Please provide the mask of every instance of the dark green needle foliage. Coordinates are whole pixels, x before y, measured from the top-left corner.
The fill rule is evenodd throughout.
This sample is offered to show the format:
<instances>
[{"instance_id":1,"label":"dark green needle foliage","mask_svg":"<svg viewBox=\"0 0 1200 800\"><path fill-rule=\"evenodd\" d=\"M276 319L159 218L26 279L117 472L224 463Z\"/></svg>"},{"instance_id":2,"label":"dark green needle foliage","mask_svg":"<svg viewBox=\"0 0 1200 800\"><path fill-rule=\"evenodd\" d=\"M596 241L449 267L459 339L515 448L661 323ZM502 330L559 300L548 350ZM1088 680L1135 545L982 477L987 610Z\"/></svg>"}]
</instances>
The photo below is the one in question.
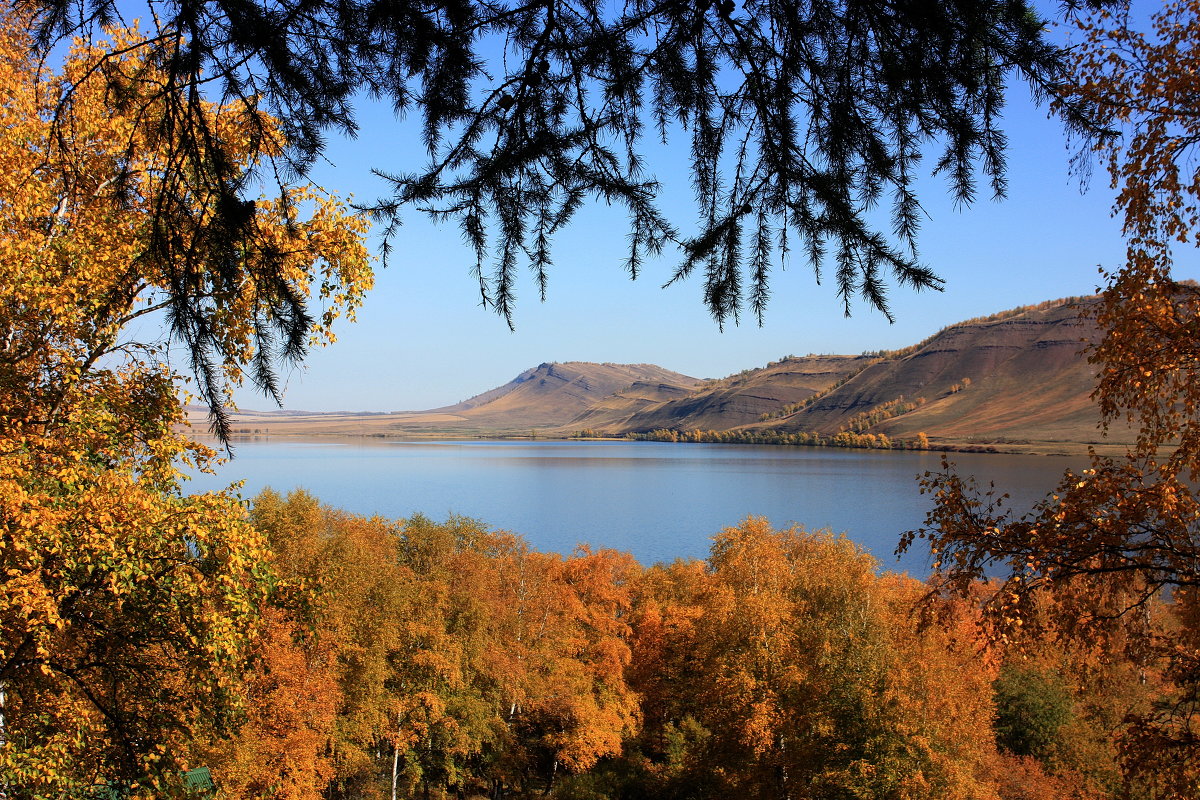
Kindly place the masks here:
<instances>
[{"instance_id":1,"label":"dark green needle foliage","mask_svg":"<svg viewBox=\"0 0 1200 800\"><path fill-rule=\"evenodd\" d=\"M1060 52L1045 40L1042 20L1026 0L638 0L608 4L587 0L161 0L140 16L153 22L151 45L172 71L163 91L175 94L181 109L201 95L259 105L285 121L290 147L269 165L302 173L322 152L327 134L355 132L354 103L366 95L382 98L422 127L429 157L422 163L390 163L383 153L377 168L395 190L371 209L393 239L406 206L458 224L473 249L481 299L511 322L518 273L528 266L545 296L554 236L587 201L618 204L629 212L627 271L636 278L645 260L670 244L682 254L670 282L699 273L706 305L719 323L736 322L746 308L760 320L767 304L770 272L797 249L820 276L829 270L847 314L856 298L888 315L886 289L890 283L937 289L942 282L918 257L916 239L922 212L913 182L929 172L944 175L949 192L963 204L974 200L980 179L995 196L1005 194L1005 138L1000 125L1007 83L1024 81L1038 97L1052 91L1061 74ZM657 204L659 186L645 157L647 138L687 143L699 219L686 233ZM17 0L34 11L44 46L117 15L116 0ZM195 129L195 153L181 160L181 181L208 181L221 197L239 198L245 177L224 175L207 131ZM184 302L175 321L190 344L203 341L204 331L191 331ZM195 125L195 115L181 114L166 124ZM238 219L230 214L225 227L236 240Z\"/></svg>"},{"instance_id":2,"label":"dark green needle foliage","mask_svg":"<svg viewBox=\"0 0 1200 800\"><path fill-rule=\"evenodd\" d=\"M995 727L997 743L1002 749L1020 756L1031 756L1049 764L1060 748L1060 729L1071 721L1073 714L1073 703L1067 688L1053 676L1030 668L1020 668L1005 664L994 686L996 707Z\"/></svg>"}]
</instances>

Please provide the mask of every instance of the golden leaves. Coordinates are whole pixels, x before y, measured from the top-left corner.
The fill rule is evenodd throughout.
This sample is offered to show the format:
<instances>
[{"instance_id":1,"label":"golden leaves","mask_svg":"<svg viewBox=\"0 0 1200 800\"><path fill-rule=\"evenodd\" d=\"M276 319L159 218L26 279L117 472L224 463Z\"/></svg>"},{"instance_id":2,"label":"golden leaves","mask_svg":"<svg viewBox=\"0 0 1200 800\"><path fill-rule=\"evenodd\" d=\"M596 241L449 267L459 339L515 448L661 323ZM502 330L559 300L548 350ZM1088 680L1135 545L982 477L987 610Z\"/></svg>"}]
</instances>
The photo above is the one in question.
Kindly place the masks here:
<instances>
[{"instance_id":1,"label":"golden leaves","mask_svg":"<svg viewBox=\"0 0 1200 800\"><path fill-rule=\"evenodd\" d=\"M657 741L690 722L706 734L700 749L682 758L683 785L704 785L716 796L763 796L795 794L961 798L983 796L973 766L990 752L990 666L979 664L973 610L965 604L946 610L946 616L967 618L919 632L910 610L924 588L907 578L875 575L873 561L843 537L795 528L775 530L763 519L751 518L717 535L707 564L650 568L635 627L634 684L646 699L646 731L639 741L653 753Z\"/></svg>"},{"instance_id":2,"label":"golden leaves","mask_svg":"<svg viewBox=\"0 0 1200 800\"><path fill-rule=\"evenodd\" d=\"M261 331L277 322L282 297L316 299L321 305L310 333L313 343L332 341L331 325L339 316L352 316L374 279L363 242L368 224L330 194L312 186L282 187L279 197L248 204L251 214L234 264L210 230L225 203L213 191L188 190L162 182L177 165L177 144L162 133L163 98L151 91L166 78L131 31L113 31L108 46L77 41L61 77L38 71L28 59L29 47L18 15L1 19L3 45L18 55L0 64L0 84L10 88L13 101L0 106L0 186L4 191L0 217L0 290L13 302L0 312L0 326L27 341L8 340L10 359L53 361L64 390L76 385L101 356L118 354L128 362L151 366L153 342L121 341L126 324L173 299L179 290L179 264L160 255L155 231L168 226L173 250L202 265L188 277L191 309L209 334L227 380L241 381L242 367L257 356ZM194 111L212 132L213 153L233 174L248 176L255 159L282 146L274 119L239 104L227 107L202 101ZM203 267L209 258L220 262L221 270Z\"/></svg>"},{"instance_id":3,"label":"golden leaves","mask_svg":"<svg viewBox=\"0 0 1200 800\"><path fill-rule=\"evenodd\" d=\"M34 63L20 13L0 13L0 198L0 311L0 684L8 688L0 774L21 776L24 787L58 796L103 779L126 781L145 797L174 775L191 738L224 724L237 705L242 669L271 574L262 536L247 523L241 501L227 493L185 497L181 489L180 463L204 463L213 452L181 435L180 376L164 363L164 342L132 336L130 322L160 312L176 287L175 265L155 255L152 221L169 188L162 182L177 147L161 124L161 98L139 94L165 79L161 67L148 60L134 31L113 31L108 46L76 42L58 76ZM219 282L206 269L194 276L193 309L217 340L222 366L234 379L256 354L254 330L274 313L268 289L319 298L325 311L312 336L326 338L333 319L358 307L372 275L362 242L367 227L334 198L314 188L300 187L253 215L253 230ZM232 169L247 173L252 147L279 136L274 121L254 112L201 102L197 107ZM171 233L200 260L217 255L204 229L217 212L215 195L194 192L169 198L179 213Z\"/></svg>"},{"instance_id":4,"label":"golden leaves","mask_svg":"<svg viewBox=\"0 0 1200 800\"><path fill-rule=\"evenodd\" d=\"M1164 267L1169 265L1170 242L1194 243L1200 186L1200 172L1192 157L1200 122L1194 110L1199 85L1200 51L1195 45L1197 7L1192 0L1173 0L1150 15L1152 33L1144 33L1135 27L1127 8L1115 14L1103 11L1075 19L1079 39L1070 51L1076 71L1074 86L1066 86L1060 105L1080 104L1099 128L1110 128L1119 135L1096 137L1093 150L1105 161L1114 188L1119 190L1115 210L1123 216L1125 232L1133 242L1148 243Z\"/></svg>"}]
</instances>

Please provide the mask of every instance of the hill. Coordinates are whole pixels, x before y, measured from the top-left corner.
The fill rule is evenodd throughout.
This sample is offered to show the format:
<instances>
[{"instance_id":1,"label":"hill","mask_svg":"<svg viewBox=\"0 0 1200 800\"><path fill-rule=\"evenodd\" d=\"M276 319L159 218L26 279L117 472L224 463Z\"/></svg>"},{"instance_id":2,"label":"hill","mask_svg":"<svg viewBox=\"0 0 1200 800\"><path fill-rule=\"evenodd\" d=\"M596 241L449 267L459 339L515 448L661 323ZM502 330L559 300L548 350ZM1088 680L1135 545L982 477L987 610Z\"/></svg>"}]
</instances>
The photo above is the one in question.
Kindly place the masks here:
<instances>
[{"instance_id":1,"label":"hill","mask_svg":"<svg viewBox=\"0 0 1200 800\"><path fill-rule=\"evenodd\" d=\"M619 434L669 428L680 430L693 429L728 429L757 421L761 416L824 391L860 369L867 359L860 356L790 356L761 368L750 369L720 380L707 382L685 395L658 386L657 394L650 395L644 392L623 393L609 398L572 420L567 427Z\"/></svg>"},{"instance_id":2,"label":"hill","mask_svg":"<svg viewBox=\"0 0 1200 800\"><path fill-rule=\"evenodd\" d=\"M909 439L924 431L933 444L1001 445L1014 450L1028 445L1040 449L1058 443L1099 443L1098 414L1089 396L1095 385L1095 372L1081 351L1097 334L1094 324L1080 313L1096 302L1094 298L1074 298L1014 310L950 326L924 342L896 353L884 354L838 387L821 394L802 408L752 427L764 430L811 431L831 435L845 429ZM1125 431L1114 431L1112 440L1121 440Z\"/></svg>"},{"instance_id":3,"label":"hill","mask_svg":"<svg viewBox=\"0 0 1200 800\"><path fill-rule=\"evenodd\" d=\"M572 435L582 430L594 435L645 434L654 431L712 431L747 440L802 433L829 439L845 432L913 442L924 436L933 447L1039 452L1078 452L1087 445L1120 443L1130 438L1123 428L1102 439L1097 428L1097 411L1089 396L1096 378L1082 351L1097 331L1082 313L1097 298L1071 298L1011 310L953 325L904 350L856 355L792 356L718 380L702 381L650 364L544 363L519 374L514 380L453 405L427 411L379 414L238 413L235 425L239 433L279 435L459 436Z\"/></svg>"},{"instance_id":4,"label":"hill","mask_svg":"<svg viewBox=\"0 0 1200 800\"><path fill-rule=\"evenodd\" d=\"M555 427L563 424L628 387L664 387L663 391L688 391L700 382L696 379L649 364L623 364L579 362L545 363L522 373L508 383L455 405L433 410L429 413L454 414L479 425L491 428L526 429L530 427Z\"/></svg>"},{"instance_id":5,"label":"hill","mask_svg":"<svg viewBox=\"0 0 1200 800\"><path fill-rule=\"evenodd\" d=\"M586 410L621 390L638 385L663 386L684 394L699 384L698 380L654 365L577 362L544 363L521 373L510 382L450 406L415 412L341 414L296 412L237 412L234 427L237 434L300 435L369 435L373 436L510 435L557 429Z\"/></svg>"},{"instance_id":6,"label":"hill","mask_svg":"<svg viewBox=\"0 0 1200 800\"><path fill-rule=\"evenodd\" d=\"M1090 398L1096 375L1082 351L1098 333L1086 313L1097 297L1064 299L1011 310L950 326L924 341L902 350L858 356L791 358L745 373L635 414L621 427L604 431L611 434L644 433L651 430L721 432L723 439L768 440L780 434L814 434L828 441L842 432L913 442L923 438L933 447L1035 452L1078 452L1088 445L1112 446L1131 440L1128 430L1116 425L1107 438L1100 435L1097 410ZM824 379L824 386L804 382L809 373Z\"/></svg>"}]
</instances>

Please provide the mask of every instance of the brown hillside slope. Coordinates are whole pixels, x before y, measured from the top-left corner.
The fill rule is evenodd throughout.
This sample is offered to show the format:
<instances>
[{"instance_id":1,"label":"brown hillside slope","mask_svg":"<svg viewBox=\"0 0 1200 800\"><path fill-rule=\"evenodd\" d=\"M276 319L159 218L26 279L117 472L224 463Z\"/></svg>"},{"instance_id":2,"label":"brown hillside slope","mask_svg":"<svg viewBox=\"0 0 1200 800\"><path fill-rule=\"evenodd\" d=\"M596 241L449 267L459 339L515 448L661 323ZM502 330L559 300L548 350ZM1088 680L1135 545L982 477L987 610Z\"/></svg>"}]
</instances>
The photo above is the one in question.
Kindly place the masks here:
<instances>
[{"instance_id":1,"label":"brown hillside slope","mask_svg":"<svg viewBox=\"0 0 1200 800\"><path fill-rule=\"evenodd\" d=\"M925 400L916 409L862 428L862 432L911 439L925 431L934 444L1050 445L1060 442L1119 442L1128 438L1123 430L1116 430L1104 441L1097 430L1098 413L1089 396L1095 384L1095 371L1080 351L1097 334L1093 325L1080 319L1080 310L1097 299L1086 298L1073 303L1060 301L949 327L908 352L884 358L796 413L752 427L788 431L813 431L830 435L854 425L854 420L902 397L906 402Z\"/></svg>"},{"instance_id":2,"label":"brown hillside slope","mask_svg":"<svg viewBox=\"0 0 1200 800\"><path fill-rule=\"evenodd\" d=\"M596 403L631 385L644 384L677 386L682 393L699 384L697 379L648 364L599 364L587 362L545 363L523 372L510 382L454 405L425 411L378 414L313 414L301 412L239 412L234 415L234 432L244 434L297 435L438 436L442 435L527 434L533 429L548 430L562 425Z\"/></svg>"},{"instance_id":3,"label":"brown hillside slope","mask_svg":"<svg viewBox=\"0 0 1200 800\"><path fill-rule=\"evenodd\" d=\"M668 383L638 382L599 401L573 419L565 426L568 432L587 429L598 432L628 429L630 421L635 415L648 409L691 396L695 390L696 383L685 386Z\"/></svg>"},{"instance_id":4,"label":"brown hillside slope","mask_svg":"<svg viewBox=\"0 0 1200 800\"><path fill-rule=\"evenodd\" d=\"M571 421L569 426L578 429L585 428L612 433L645 432L661 428L722 430L755 422L765 413L771 413L787 405L798 402L832 386L870 361L863 356L820 356L790 357L716 381L707 382L688 395L651 404L635 402L607 409L605 414L587 413Z\"/></svg>"},{"instance_id":5,"label":"brown hillside slope","mask_svg":"<svg viewBox=\"0 0 1200 800\"><path fill-rule=\"evenodd\" d=\"M599 364L587 362L566 362L562 363L544 363L523 373L508 384L454 406L435 410L429 413L457 414L475 424L495 428L507 427L518 429L532 426L547 427L564 424L594 405L617 392L637 384L669 385L687 389L700 383L696 379L649 364Z\"/></svg>"}]
</instances>

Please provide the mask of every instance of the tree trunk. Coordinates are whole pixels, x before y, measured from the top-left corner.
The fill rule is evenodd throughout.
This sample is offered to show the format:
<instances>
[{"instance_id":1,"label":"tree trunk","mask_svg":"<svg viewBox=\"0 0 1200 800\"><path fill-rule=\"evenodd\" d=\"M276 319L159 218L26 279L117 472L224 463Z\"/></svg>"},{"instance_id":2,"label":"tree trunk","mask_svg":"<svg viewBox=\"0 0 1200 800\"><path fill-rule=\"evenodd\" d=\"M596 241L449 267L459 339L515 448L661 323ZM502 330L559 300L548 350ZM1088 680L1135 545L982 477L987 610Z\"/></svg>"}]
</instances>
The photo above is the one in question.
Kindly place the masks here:
<instances>
[{"instance_id":1,"label":"tree trunk","mask_svg":"<svg viewBox=\"0 0 1200 800\"><path fill-rule=\"evenodd\" d=\"M5 712L6 710L6 686L4 682L0 680L0 752L3 752L7 745L6 726ZM4 778L0 776L0 800L4 800L7 796L6 782Z\"/></svg>"},{"instance_id":2,"label":"tree trunk","mask_svg":"<svg viewBox=\"0 0 1200 800\"><path fill-rule=\"evenodd\" d=\"M399 736L399 724L398 722L397 740L393 744L393 759L391 781L391 800L397 800L398 772L398 764L399 750L398 746Z\"/></svg>"}]
</instances>

